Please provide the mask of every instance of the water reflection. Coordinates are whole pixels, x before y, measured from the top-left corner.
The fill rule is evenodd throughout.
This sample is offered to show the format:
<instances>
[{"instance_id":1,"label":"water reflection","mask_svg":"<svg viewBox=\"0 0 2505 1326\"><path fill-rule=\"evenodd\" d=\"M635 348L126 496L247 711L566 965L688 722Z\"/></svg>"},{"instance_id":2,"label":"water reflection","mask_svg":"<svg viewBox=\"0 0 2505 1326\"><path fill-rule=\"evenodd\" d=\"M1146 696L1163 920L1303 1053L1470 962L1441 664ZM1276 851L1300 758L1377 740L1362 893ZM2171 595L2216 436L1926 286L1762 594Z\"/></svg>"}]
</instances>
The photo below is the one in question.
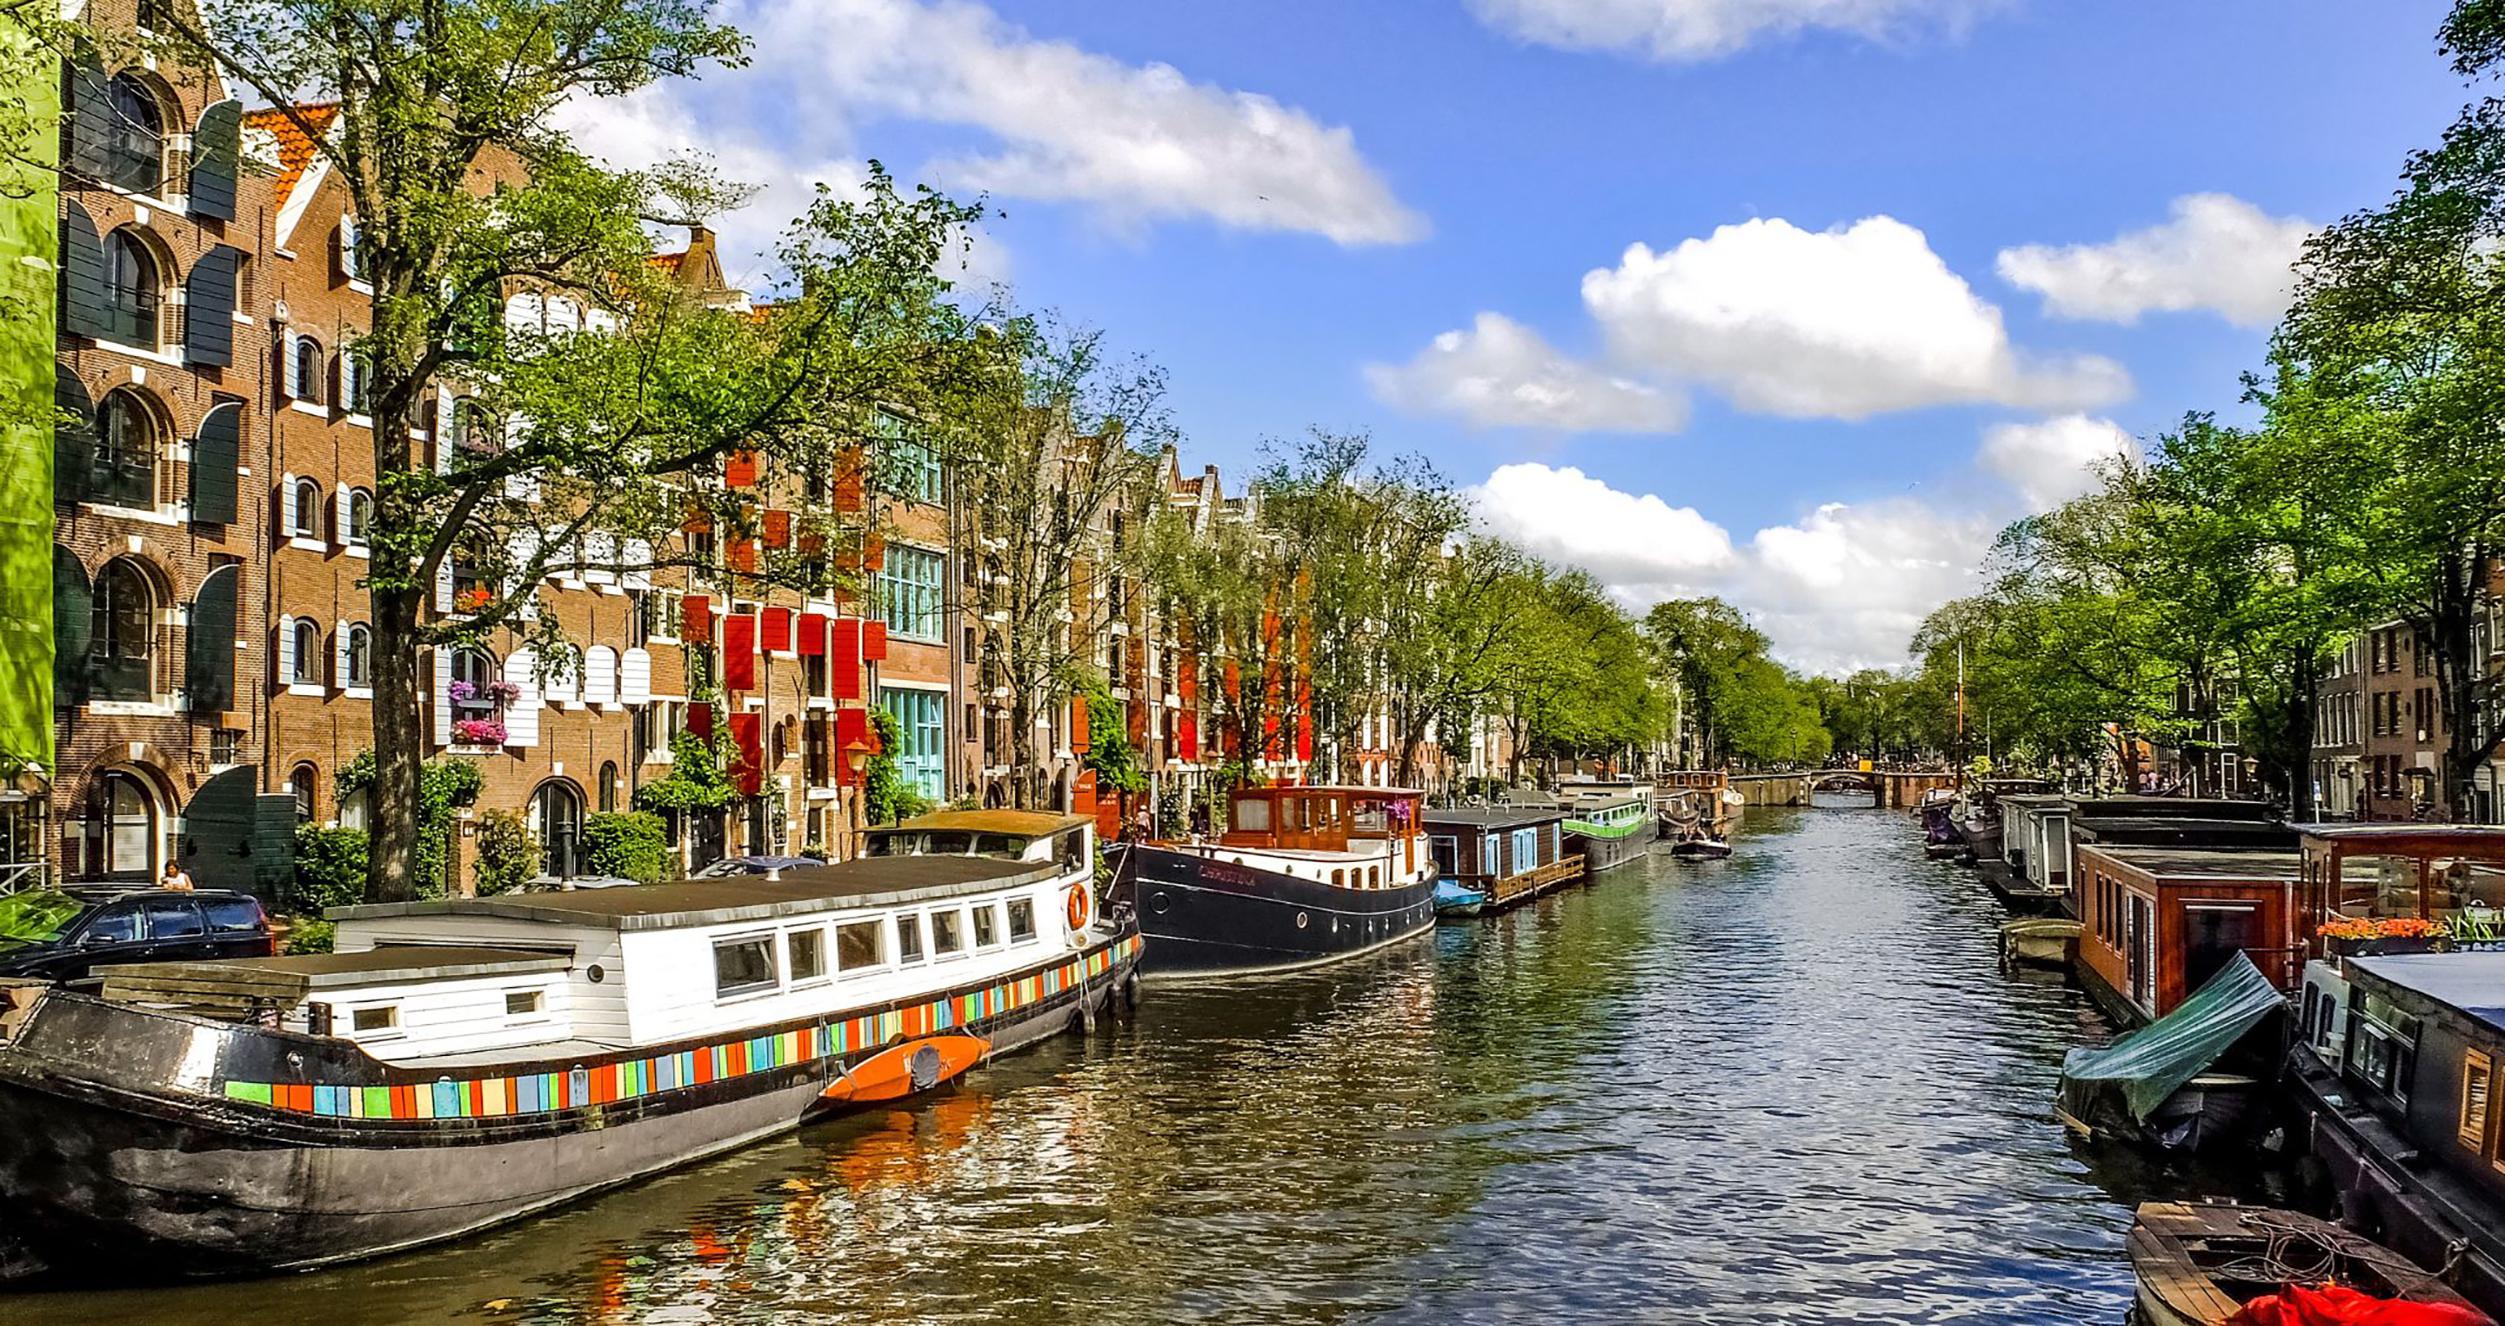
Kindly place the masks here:
<instances>
[{"instance_id":1,"label":"water reflection","mask_svg":"<svg viewBox=\"0 0 2505 1326\"><path fill-rule=\"evenodd\" d=\"M240 1285L28 1296L6 1303L10 1321L479 1320L549 1323L840 1320L895 1322L1491 1320L1552 1317L1785 1322L2120 1321L2127 1298L2124 1198L2208 1183L2076 1152L2046 1113L2062 1048L2103 1033L2087 1003L2059 981L2003 979L1992 962L1997 910L1968 873L1926 860L1906 815L1816 810L1759 814L1731 861L1691 864L1655 857L1584 889L1337 970L1252 984L1152 989L1136 1025L1005 1060L916 1108L857 1115L454 1248L341 1271Z\"/></svg>"}]
</instances>

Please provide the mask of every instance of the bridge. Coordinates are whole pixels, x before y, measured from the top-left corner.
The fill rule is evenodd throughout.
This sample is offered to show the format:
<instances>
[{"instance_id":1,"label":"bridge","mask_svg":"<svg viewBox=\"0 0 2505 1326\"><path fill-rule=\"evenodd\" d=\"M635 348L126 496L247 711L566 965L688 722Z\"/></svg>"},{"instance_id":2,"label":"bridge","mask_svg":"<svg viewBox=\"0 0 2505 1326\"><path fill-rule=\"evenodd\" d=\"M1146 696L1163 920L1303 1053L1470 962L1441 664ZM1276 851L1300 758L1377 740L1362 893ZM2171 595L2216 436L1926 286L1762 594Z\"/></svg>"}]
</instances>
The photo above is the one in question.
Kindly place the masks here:
<instances>
[{"instance_id":1,"label":"bridge","mask_svg":"<svg viewBox=\"0 0 2505 1326\"><path fill-rule=\"evenodd\" d=\"M1946 771L1921 771L1829 769L1794 773L1732 775L1729 786L1743 795L1749 806L1809 806L1812 793L1826 791L1860 791L1870 793L1874 809L1911 809L1928 790L1956 787L1957 775Z\"/></svg>"}]
</instances>

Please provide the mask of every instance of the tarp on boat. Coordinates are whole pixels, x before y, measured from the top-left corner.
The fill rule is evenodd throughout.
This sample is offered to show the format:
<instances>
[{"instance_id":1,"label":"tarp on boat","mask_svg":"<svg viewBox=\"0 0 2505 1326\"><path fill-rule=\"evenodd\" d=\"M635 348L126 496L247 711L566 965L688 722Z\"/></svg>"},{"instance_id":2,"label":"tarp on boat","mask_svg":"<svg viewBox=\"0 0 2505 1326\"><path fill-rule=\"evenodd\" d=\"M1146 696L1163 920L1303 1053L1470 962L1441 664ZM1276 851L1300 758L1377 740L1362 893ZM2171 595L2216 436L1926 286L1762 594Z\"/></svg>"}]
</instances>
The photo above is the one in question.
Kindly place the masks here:
<instances>
[{"instance_id":1,"label":"tarp on boat","mask_svg":"<svg viewBox=\"0 0 2505 1326\"><path fill-rule=\"evenodd\" d=\"M2116 1088L2136 1121L2144 1122L2179 1088L2211 1067L2252 1028L2285 1005L2286 996L2241 952L2166 1016L2099 1049L2075 1048L2064 1059L2062 1092L2065 1099L2101 1084Z\"/></svg>"}]
</instances>

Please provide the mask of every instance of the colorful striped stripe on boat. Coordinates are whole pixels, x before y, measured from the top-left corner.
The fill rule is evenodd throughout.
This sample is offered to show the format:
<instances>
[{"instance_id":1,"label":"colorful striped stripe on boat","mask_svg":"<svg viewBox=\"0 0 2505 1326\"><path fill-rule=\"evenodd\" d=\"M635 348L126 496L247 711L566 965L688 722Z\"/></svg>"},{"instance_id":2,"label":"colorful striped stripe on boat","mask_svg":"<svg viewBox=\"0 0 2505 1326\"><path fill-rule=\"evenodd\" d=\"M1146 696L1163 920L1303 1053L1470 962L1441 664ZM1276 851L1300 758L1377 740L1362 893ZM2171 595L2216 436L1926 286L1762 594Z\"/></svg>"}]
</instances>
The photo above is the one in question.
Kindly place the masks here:
<instances>
[{"instance_id":1,"label":"colorful striped stripe on boat","mask_svg":"<svg viewBox=\"0 0 2505 1326\"><path fill-rule=\"evenodd\" d=\"M686 1051L557 1072L397 1086L336 1086L228 1081L222 1085L225 1098L305 1114L356 1119L419 1120L510 1117L634 1099L880 1047L898 1038L927 1035L1034 1005L1088 979L1101 976L1139 951L1142 940L1135 934L1086 957L1039 974L925 1004Z\"/></svg>"}]
</instances>

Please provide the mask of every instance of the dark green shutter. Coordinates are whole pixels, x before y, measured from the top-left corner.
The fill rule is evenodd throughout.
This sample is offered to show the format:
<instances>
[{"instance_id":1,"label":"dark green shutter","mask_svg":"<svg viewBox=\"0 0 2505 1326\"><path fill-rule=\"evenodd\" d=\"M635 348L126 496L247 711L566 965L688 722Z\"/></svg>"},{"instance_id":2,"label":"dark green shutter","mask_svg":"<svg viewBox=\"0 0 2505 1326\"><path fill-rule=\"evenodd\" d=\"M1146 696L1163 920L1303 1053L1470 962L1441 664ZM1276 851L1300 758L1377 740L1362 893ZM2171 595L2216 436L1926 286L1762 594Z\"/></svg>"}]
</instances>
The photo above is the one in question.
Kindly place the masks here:
<instances>
[{"instance_id":1,"label":"dark green shutter","mask_svg":"<svg viewBox=\"0 0 2505 1326\"><path fill-rule=\"evenodd\" d=\"M92 628L92 595L87 575L76 556L56 544L53 554L56 704L66 706L84 702L87 694L89 652Z\"/></svg>"},{"instance_id":2,"label":"dark green shutter","mask_svg":"<svg viewBox=\"0 0 2505 1326\"><path fill-rule=\"evenodd\" d=\"M186 279L185 337L187 356L190 363L224 367L233 362L233 315L235 308L239 250L220 244L199 255Z\"/></svg>"},{"instance_id":3,"label":"dark green shutter","mask_svg":"<svg viewBox=\"0 0 2505 1326\"><path fill-rule=\"evenodd\" d=\"M97 448L94 403L80 379L69 368L56 362L56 408L58 412L54 473L55 502L72 504L85 498Z\"/></svg>"},{"instance_id":4,"label":"dark green shutter","mask_svg":"<svg viewBox=\"0 0 2505 1326\"><path fill-rule=\"evenodd\" d=\"M234 708L238 569L232 565L218 567L203 580L192 603L187 630L186 683L190 712L196 714L213 714Z\"/></svg>"},{"instance_id":5,"label":"dark green shutter","mask_svg":"<svg viewBox=\"0 0 2505 1326\"><path fill-rule=\"evenodd\" d=\"M193 443L190 471L191 520L202 523L229 523L237 518L241 404L223 399L204 417Z\"/></svg>"},{"instance_id":6,"label":"dark green shutter","mask_svg":"<svg viewBox=\"0 0 2505 1326\"><path fill-rule=\"evenodd\" d=\"M61 327L63 333L105 339L114 335L114 321L99 230L84 208L74 201L67 203L61 221Z\"/></svg>"},{"instance_id":7,"label":"dark green shutter","mask_svg":"<svg viewBox=\"0 0 2505 1326\"><path fill-rule=\"evenodd\" d=\"M259 798L256 771L249 765L227 769L203 781L184 809L179 859L197 887L252 890L256 882L254 840Z\"/></svg>"},{"instance_id":8,"label":"dark green shutter","mask_svg":"<svg viewBox=\"0 0 2505 1326\"><path fill-rule=\"evenodd\" d=\"M107 172L113 115L106 76L99 53L92 44L80 38L65 62L63 97L65 115L63 166L69 172L99 181Z\"/></svg>"},{"instance_id":9,"label":"dark green shutter","mask_svg":"<svg viewBox=\"0 0 2505 1326\"><path fill-rule=\"evenodd\" d=\"M213 104L203 111L193 134L188 190L189 208L194 215L230 220L236 217L236 180L242 109L240 101L231 99Z\"/></svg>"}]
</instances>

